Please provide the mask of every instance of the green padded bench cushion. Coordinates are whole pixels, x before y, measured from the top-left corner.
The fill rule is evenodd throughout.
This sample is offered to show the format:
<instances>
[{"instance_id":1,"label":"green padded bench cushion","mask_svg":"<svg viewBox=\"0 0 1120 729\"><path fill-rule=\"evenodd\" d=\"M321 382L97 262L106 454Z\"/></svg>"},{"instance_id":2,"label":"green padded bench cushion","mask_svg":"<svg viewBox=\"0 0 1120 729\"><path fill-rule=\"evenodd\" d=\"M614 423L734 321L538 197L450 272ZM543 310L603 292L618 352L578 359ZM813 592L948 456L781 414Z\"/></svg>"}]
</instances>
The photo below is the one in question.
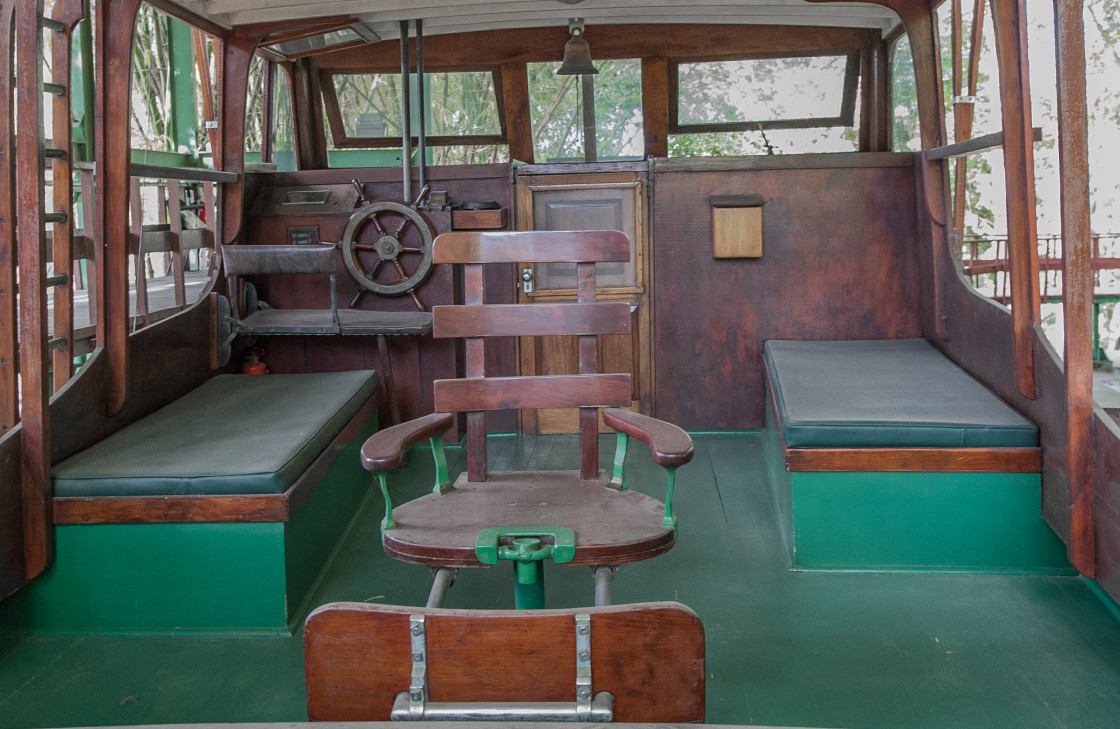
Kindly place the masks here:
<instances>
[{"instance_id":1,"label":"green padded bench cushion","mask_svg":"<svg viewBox=\"0 0 1120 729\"><path fill-rule=\"evenodd\" d=\"M55 466L52 473L55 497L91 497L202 494L282 494L319 455L377 391L378 377L374 370L327 373L217 376L184 396Z\"/></svg>"},{"instance_id":2,"label":"green padded bench cushion","mask_svg":"<svg viewBox=\"0 0 1120 729\"><path fill-rule=\"evenodd\" d=\"M765 360L773 387L786 446L802 448L859 447L1038 447L1038 428L923 339L897 340L808 342L769 340L765 345Z\"/></svg>"}]
</instances>

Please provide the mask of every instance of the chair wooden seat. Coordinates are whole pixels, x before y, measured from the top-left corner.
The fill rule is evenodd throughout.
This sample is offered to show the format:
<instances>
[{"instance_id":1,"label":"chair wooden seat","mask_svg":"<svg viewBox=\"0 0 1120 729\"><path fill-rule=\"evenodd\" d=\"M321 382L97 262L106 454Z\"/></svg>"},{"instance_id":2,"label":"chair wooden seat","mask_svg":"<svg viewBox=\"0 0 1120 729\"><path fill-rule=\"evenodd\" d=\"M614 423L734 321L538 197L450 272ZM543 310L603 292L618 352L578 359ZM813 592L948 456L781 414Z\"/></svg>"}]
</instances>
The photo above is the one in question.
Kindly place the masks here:
<instances>
[{"instance_id":1,"label":"chair wooden seat","mask_svg":"<svg viewBox=\"0 0 1120 729\"><path fill-rule=\"evenodd\" d=\"M387 553L399 560L433 566L481 567L475 553L476 538L483 528L513 526L569 526L576 531L576 553L570 565L617 564L645 559L668 551L674 545L674 527L663 525L664 507L661 502L631 489L621 492L611 487L607 475L595 480L581 480L576 472L556 471L491 472L485 482L469 482L465 473L443 494L429 494L394 508L395 527L384 532L384 547Z\"/></svg>"}]
</instances>

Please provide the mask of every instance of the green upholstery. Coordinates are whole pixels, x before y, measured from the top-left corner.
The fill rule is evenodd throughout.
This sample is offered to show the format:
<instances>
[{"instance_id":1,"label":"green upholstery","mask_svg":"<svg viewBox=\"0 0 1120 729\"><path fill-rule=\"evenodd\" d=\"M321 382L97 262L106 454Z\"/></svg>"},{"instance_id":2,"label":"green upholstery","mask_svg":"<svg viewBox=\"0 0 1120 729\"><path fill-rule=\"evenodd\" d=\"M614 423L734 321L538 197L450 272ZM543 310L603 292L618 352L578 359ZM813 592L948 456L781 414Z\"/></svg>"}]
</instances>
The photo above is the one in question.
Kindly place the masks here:
<instances>
[{"instance_id":1,"label":"green upholstery","mask_svg":"<svg viewBox=\"0 0 1120 729\"><path fill-rule=\"evenodd\" d=\"M53 472L54 494L61 497L83 497L206 494L283 494L378 390L377 372L365 371L283 375L222 375L211 379L195 390L54 467Z\"/></svg>"},{"instance_id":2,"label":"green upholstery","mask_svg":"<svg viewBox=\"0 0 1120 729\"><path fill-rule=\"evenodd\" d=\"M1038 428L924 340L891 340L818 342L768 341L765 345L765 358L777 404L781 428L787 447L1038 447Z\"/></svg>"}]
</instances>

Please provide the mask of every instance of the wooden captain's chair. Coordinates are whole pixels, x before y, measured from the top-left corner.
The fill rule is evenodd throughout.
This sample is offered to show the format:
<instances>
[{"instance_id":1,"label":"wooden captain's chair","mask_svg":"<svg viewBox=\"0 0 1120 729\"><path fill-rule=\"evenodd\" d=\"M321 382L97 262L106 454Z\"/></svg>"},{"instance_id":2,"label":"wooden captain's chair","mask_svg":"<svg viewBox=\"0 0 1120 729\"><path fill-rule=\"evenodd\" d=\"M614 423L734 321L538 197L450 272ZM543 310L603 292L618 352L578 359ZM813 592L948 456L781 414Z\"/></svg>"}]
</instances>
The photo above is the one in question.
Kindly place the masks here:
<instances>
[{"instance_id":1,"label":"wooden captain's chair","mask_svg":"<svg viewBox=\"0 0 1120 729\"><path fill-rule=\"evenodd\" d=\"M597 335L630 333L629 304L596 302L596 262L627 262L630 250L626 235L616 231L528 232L454 232L441 235L434 242L434 262L464 265L464 305L435 307L433 336L465 338L466 378L434 382L434 414L378 432L361 449L362 465L377 474L387 503L382 537L386 552L397 559L438 568L481 567L505 558L516 563L517 607L542 607L541 557L575 565L612 566L645 559L667 552L675 543L676 519L672 512L673 473L693 457L692 441L683 430L653 418L618 408L631 405L630 374L599 374ZM579 408L580 456L579 470L559 472L487 472L485 414L493 409ZM579 302L523 305L484 305L483 265L523 263L576 263ZM485 377L486 338L543 335L578 335L579 374L529 377ZM437 462L437 485L433 493L393 507L384 474L399 466L408 448L430 438ZM654 461L668 471L668 492L664 503L629 488L621 469L629 436L650 445ZM455 412L466 412L468 470L450 487L440 438L452 425ZM620 434L613 474L600 472L598 440L599 408L605 423ZM597 604L606 603L599 575L612 571L596 569ZM429 605L439 605L441 582L439 570Z\"/></svg>"}]
</instances>

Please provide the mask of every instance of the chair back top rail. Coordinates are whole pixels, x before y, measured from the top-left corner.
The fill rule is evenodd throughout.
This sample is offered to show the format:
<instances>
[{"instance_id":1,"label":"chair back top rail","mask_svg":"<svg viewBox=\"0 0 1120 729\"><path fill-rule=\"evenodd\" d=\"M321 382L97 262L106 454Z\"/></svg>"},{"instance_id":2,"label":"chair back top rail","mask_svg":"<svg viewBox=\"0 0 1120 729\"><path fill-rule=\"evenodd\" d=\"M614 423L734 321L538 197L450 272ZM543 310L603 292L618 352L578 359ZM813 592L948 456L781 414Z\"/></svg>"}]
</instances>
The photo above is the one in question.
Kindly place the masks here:
<instances>
[{"instance_id":1,"label":"chair back top rail","mask_svg":"<svg viewBox=\"0 0 1120 729\"><path fill-rule=\"evenodd\" d=\"M517 409L592 407L625 407L631 405L631 383L629 373L615 374L590 374L519 377L496 377L438 380L434 383L435 409L439 412L470 412Z\"/></svg>"},{"instance_id":2,"label":"chair back top rail","mask_svg":"<svg viewBox=\"0 0 1120 729\"><path fill-rule=\"evenodd\" d=\"M227 275L306 273L334 274L336 269L336 254L334 245L307 245L303 246L283 245L222 245L222 255Z\"/></svg>"},{"instance_id":3,"label":"chair back top rail","mask_svg":"<svg viewBox=\"0 0 1120 729\"><path fill-rule=\"evenodd\" d=\"M434 325L433 336L443 338L514 336L630 334L631 330L631 317L628 302L599 302L583 304L575 303L521 305L517 304L505 304L470 306L437 306L433 308Z\"/></svg>"},{"instance_id":4,"label":"chair back top rail","mask_svg":"<svg viewBox=\"0 0 1120 729\"><path fill-rule=\"evenodd\" d=\"M619 231L547 231L479 232L458 231L439 235L434 242L433 259L434 263L518 263L523 262L546 263L579 262L625 262L630 260L630 246L626 234Z\"/></svg>"}]
</instances>

